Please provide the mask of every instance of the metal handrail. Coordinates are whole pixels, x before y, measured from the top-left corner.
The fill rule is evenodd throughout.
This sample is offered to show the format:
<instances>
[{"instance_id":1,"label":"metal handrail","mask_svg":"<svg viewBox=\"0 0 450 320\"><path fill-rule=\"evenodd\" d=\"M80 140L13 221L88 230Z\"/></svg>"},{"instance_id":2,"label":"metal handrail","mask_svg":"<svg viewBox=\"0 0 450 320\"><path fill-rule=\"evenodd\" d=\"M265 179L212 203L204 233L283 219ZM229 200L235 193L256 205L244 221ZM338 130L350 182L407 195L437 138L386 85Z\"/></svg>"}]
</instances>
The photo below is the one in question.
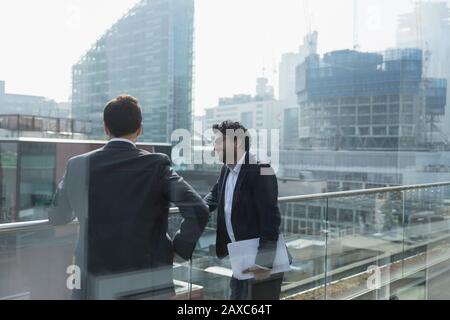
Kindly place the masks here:
<instances>
[{"instance_id":1,"label":"metal handrail","mask_svg":"<svg viewBox=\"0 0 450 320\"><path fill-rule=\"evenodd\" d=\"M8 223L0 224L0 234L21 231L27 231L34 230L38 228L46 229L44 228L54 227L50 223L48 219L43 220L37 220L21 222ZM176 214L181 213L177 207L173 207L169 209L169 214ZM78 220L76 219L68 224L78 224Z\"/></svg>"},{"instance_id":2,"label":"metal handrail","mask_svg":"<svg viewBox=\"0 0 450 320\"><path fill-rule=\"evenodd\" d=\"M415 185L403 186L389 187L368 189L345 191L306 195L294 196L286 197L282 197L277 200L280 202L288 202L310 200L317 200L335 198L347 197L351 197L361 195L365 195L381 193L407 191L411 190L431 188L435 187L450 186L450 182L442 182L438 183L423 184Z\"/></svg>"},{"instance_id":3,"label":"metal handrail","mask_svg":"<svg viewBox=\"0 0 450 320\"><path fill-rule=\"evenodd\" d=\"M334 198L341 198L382 193L407 191L412 190L432 188L446 186L450 186L450 182L442 182L436 183L414 185L393 187L377 188L373 189L357 190L326 193L317 194L282 197L278 199L278 203L295 202L301 201L320 200ZM33 230L38 227L46 228L51 227L51 225L48 220L38 220L36 221L32 221L0 224L0 234L10 232ZM169 214L176 214L181 213L177 207L174 207L169 210ZM76 220L72 223L77 224Z\"/></svg>"},{"instance_id":4,"label":"metal handrail","mask_svg":"<svg viewBox=\"0 0 450 320\"><path fill-rule=\"evenodd\" d=\"M22 142L45 143L56 143L75 144L98 145L102 145L106 144L109 140L86 140L80 139L46 138L22 137L12 137L10 138L0 138L0 142ZM141 142L139 141L135 144L138 146L154 146L161 147L159 146L168 147L173 145L166 143L157 143Z\"/></svg>"}]
</instances>

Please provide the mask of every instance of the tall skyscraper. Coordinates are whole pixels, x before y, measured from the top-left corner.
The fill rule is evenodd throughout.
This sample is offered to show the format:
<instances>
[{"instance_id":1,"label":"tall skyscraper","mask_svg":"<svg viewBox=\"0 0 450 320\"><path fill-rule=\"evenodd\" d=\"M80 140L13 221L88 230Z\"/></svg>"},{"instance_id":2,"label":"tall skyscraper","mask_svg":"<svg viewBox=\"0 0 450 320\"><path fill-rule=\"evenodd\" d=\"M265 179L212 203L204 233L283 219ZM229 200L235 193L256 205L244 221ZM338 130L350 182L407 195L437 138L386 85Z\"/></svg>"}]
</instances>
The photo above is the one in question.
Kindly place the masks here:
<instances>
[{"instance_id":1,"label":"tall skyscraper","mask_svg":"<svg viewBox=\"0 0 450 320\"><path fill-rule=\"evenodd\" d=\"M279 100L284 101L296 103L297 98L295 88L295 80L296 67L305 61L306 57L312 54L317 54L317 44L318 34L316 31L305 35L303 44L299 48L298 52L291 52L283 54L279 67Z\"/></svg>"},{"instance_id":2,"label":"tall skyscraper","mask_svg":"<svg viewBox=\"0 0 450 320\"><path fill-rule=\"evenodd\" d=\"M92 138L103 138L102 117L103 107L111 99L120 94L126 93L135 96L140 102L143 113L143 140L151 142L168 142L174 129L191 129L192 105L193 34L194 24L194 0L143 0L112 26L73 67L72 114L75 119L92 122Z\"/></svg>"},{"instance_id":3,"label":"tall skyscraper","mask_svg":"<svg viewBox=\"0 0 450 320\"><path fill-rule=\"evenodd\" d=\"M279 66L279 88L278 97L283 107L283 119L281 129L281 144L284 149L289 149L298 147L299 137L299 108L297 103L296 84L296 68L305 61L305 59L309 56L317 53L318 37L318 32L314 31L305 35L303 42L299 47L297 52L289 52L283 54Z\"/></svg>"}]
</instances>

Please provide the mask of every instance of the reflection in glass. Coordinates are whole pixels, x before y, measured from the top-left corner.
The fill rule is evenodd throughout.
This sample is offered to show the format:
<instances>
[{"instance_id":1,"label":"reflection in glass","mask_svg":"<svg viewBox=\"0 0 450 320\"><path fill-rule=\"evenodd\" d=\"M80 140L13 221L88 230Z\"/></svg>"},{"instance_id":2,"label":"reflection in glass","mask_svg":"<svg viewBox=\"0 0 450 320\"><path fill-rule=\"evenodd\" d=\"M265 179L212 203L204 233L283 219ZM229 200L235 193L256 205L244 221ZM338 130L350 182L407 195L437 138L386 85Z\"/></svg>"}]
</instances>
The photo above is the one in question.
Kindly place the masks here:
<instances>
[{"instance_id":1,"label":"reflection in glass","mask_svg":"<svg viewBox=\"0 0 450 320\"><path fill-rule=\"evenodd\" d=\"M46 209L51 203L55 187L55 181L56 155L55 150L56 146L54 144L38 143L20 143L20 150L19 172L20 182L20 192L18 195L20 202L18 216L18 221L47 219L47 214Z\"/></svg>"},{"instance_id":2,"label":"reflection in glass","mask_svg":"<svg viewBox=\"0 0 450 320\"><path fill-rule=\"evenodd\" d=\"M17 168L17 143L0 142L0 223L12 222L15 217L16 206Z\"/></svg>"},{"instance_id":3,"label":"reflection in glass","mask_svg":"<svg viewBox=\"0 0 450 320\"><path fill-rule=\"evenodd\" d=\"M403 232L402 221L402 192L387 192L348 197L329 198L328 204L329 210L335 214L334 219L330 219L327 246L327 273L328 277L327 294L327 299L389 299L391 295L390 288L390 283L398 267L401 263L403 246L402 241Z\"/></svg>"}]
</instances>

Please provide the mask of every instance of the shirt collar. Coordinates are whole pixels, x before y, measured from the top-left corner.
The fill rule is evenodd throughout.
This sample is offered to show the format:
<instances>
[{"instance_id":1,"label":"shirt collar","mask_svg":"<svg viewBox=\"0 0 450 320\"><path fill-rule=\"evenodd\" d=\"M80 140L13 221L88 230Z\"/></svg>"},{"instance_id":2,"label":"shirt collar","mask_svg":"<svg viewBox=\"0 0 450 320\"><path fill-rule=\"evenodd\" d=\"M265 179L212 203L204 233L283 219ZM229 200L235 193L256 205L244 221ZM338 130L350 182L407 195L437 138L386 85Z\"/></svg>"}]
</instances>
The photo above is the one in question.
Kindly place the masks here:
<instances>
[{"instance_id":1,"label":"shirt collar","mask_svg":"<svg viewBox=\"0 0 450 320\"><path fill-rule=\"evenodd\" d=\"M227 166L230 171L231 172L235 174L239 174L240 170L242 166L245 162L246 155L246 151L241 158L233 168L231 166L227 165Z\"/></svg>"},{"instance_id":2,"label":"shirt collar","mask_svg":"<svg viewBox=\"0 0 450 320\"><path fill-rule=\"evenodd\" d=\"M114 139L110 139L108 142L108 143L117 141L130 143L131 144L134 146L136 146L134 142L130 140L122 138L112 138Z\"/></svg>"}]
</instances>

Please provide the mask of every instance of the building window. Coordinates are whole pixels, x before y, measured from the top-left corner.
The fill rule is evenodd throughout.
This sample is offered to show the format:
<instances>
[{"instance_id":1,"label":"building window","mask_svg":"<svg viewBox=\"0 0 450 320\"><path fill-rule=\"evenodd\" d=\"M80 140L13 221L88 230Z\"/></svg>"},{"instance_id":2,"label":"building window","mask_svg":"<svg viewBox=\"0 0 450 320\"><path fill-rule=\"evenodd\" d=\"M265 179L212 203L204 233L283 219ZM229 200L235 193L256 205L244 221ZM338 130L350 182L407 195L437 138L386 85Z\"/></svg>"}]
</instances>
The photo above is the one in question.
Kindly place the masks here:
<instances>
[{"instance_id":1,"label":"building window","mask_svg":"<svg viewBox=\"0 0 450 320\"><path fill-rule=\"evenodd\" d=\"M253 112L245 112L241 113L241 123L247 128L253 128Z\"/></svg>"}]
</instances>

